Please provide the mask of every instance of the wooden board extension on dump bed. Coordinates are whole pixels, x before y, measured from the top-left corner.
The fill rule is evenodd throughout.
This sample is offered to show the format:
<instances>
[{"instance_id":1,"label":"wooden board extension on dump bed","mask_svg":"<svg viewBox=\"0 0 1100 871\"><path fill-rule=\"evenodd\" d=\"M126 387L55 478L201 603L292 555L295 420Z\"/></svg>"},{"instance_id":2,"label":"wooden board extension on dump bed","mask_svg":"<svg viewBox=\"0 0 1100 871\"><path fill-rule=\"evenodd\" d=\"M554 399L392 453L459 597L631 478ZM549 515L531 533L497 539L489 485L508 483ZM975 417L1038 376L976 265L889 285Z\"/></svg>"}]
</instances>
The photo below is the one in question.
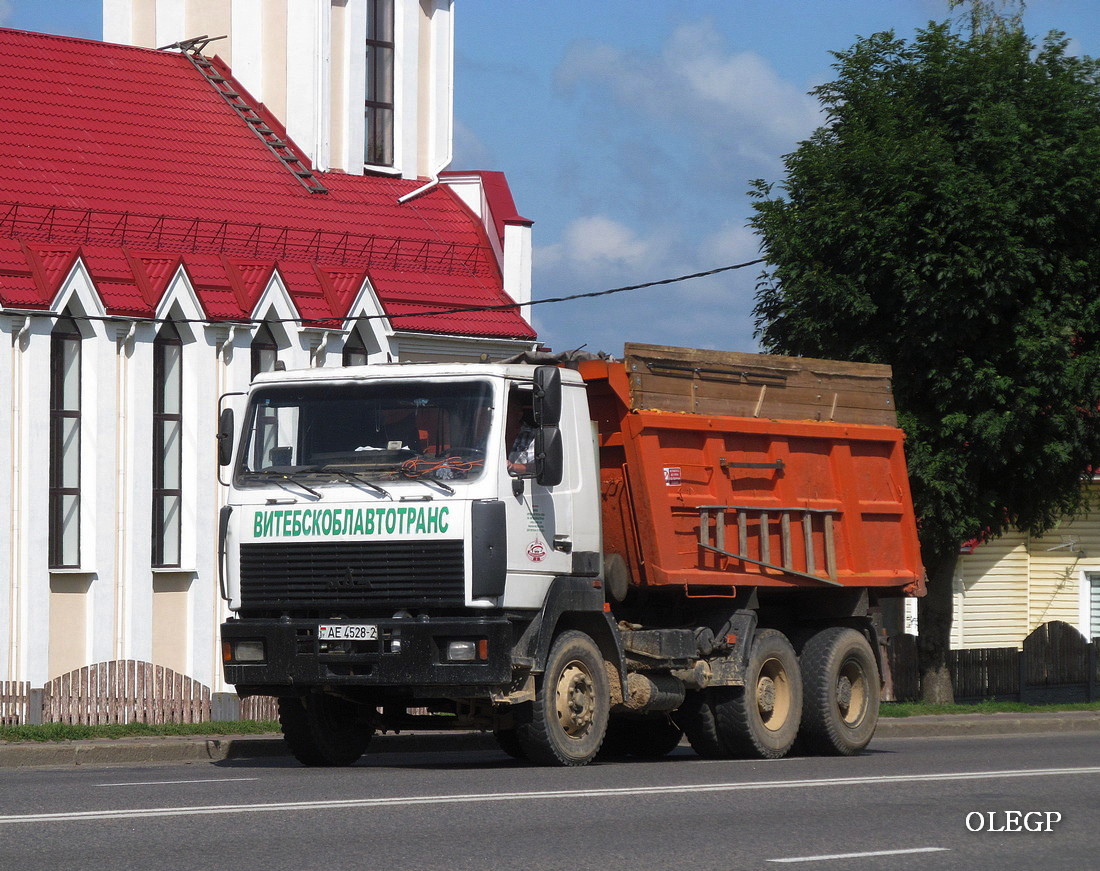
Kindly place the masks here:
<instances>
[{"instance_id":1,"label":"wooden board extension on dump bed","mask_svg":"<svg viewBox=\"0 0 1100 871\"><path fill-rule=\"evenodd\" d=\"M768 419L811 420L894 426L898 425L891 390L891 368L883 365L627 343L624 349L624 362L630 378L632 408Z\"/></svg>"}]
</instances>

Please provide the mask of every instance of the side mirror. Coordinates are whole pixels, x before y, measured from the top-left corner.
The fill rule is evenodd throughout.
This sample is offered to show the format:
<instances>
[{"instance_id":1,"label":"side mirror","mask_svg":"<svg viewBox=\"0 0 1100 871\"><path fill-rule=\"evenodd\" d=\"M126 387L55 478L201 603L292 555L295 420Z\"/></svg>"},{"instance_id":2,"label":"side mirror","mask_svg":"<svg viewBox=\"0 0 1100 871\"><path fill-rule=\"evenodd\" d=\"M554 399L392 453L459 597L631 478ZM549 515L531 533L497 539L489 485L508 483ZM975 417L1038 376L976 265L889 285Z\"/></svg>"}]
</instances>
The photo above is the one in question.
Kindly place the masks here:
<instances>
[{"instance_id":1,"label":"side mirror","mask_svg":"<svg viewBox=\"0 0 1100 871\"><path fill-rule=\"evenodd\" d=\"M549 487L558 485L562 482L564 470L564 457L563 444L559 428L555 426L540 426L536 433L535 440L535 457L536 481L541 485Z\"/></svg>"},{"instance_id":2,"label":"side mirror","mask_svg":"<svg viewBox=\"0 0 1100 871\"><path fill-rule=\"evenodd\" d=\"M560 420L562 405L562 393L560 369L555 366L540 366L534 370L533 411L536 424L540 426L556 427Z\"/></svg>"},{"instance_id":3,"label":"side mirror","mask_svg":"<svg viewBox=\"0 0 1100 871\"><path fill-rule=\"evenodd\" d=\"M232 461L234 426L233 408L223 408L220 414L217 435L218 459L219 466L228 466Z\"/></svg>"}]
</instances>

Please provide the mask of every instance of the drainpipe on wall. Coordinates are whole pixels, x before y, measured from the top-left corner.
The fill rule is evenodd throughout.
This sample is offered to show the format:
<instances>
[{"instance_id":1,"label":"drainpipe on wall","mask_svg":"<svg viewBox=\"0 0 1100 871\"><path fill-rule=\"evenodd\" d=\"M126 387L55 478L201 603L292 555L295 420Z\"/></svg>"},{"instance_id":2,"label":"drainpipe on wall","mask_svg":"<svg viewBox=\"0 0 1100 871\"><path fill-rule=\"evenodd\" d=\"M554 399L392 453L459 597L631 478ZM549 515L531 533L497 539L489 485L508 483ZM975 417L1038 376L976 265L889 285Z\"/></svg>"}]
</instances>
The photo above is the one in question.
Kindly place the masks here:
<instances>
[{"instance_id":1,"label":"drainpipe on wall","mask_svg":"<svg viewBox=\"0 0 1100 871\"><path fill-rule=\"evenodd\" d=\"M11 407L10 419L12 506L9 545L10 550L9 637L8 671L10 679L19 680L22 672L22 663L20 658L22 593L21 580L23 576L20 527L22 519L23 485L22 479L23 425L23 371L22 360L31 319L25 316L12 316L11 381Z\"/></svg>"},{"instance_id":2,"label":"drainpipe on wall","mask_svg":"<svg viewBox=\"0 0 1100 871\"><path fill-rule=\"evenodd\" d=\"M130 610L128 583L129 572L128 523L130 501L128 489L129 445L128 421L129 359L126 348L135 336L137 325L136 320L117 325L116 397L117 433L115 441L116 496L115 563L115 623L114 658L120 660L129 659L128 629Z\"/></svg>"}]
</instances>

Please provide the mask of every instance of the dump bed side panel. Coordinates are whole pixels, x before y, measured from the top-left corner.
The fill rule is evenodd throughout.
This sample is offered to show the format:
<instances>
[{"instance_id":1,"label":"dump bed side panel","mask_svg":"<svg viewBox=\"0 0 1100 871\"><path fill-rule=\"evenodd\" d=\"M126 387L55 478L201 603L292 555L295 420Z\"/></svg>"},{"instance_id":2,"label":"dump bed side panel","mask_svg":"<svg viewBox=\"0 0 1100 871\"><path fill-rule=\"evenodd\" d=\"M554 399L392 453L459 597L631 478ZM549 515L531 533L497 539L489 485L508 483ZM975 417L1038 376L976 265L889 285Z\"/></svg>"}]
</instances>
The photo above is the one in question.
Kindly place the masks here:
<instances>
[{"instance_id":1,"label":"dump bed side panel","mask_svg":"<svg viewBox=\"0 0 1100 871\"><path fill-rule=\"evenodd\" d=\"M884 593L918 592L923 577L900 430L888 425L807 419L796 420L641 409L639 398L655 393L639 383L633 363L601 363L584 370L600 440L606 551L624 555L634 583L651 586L872 587ZM890 380L886 366L864 374L854 365L856 384L876 385L872 391L849 390L847 395L877 394ZM854 405L821 392L829 416ZM723 397L711 396L708 402L740 402L727 389ZM804 361L774 358L796 366ZM739 380L729 386L738 391L745 383Z\"/></svg>"}]
</instances>

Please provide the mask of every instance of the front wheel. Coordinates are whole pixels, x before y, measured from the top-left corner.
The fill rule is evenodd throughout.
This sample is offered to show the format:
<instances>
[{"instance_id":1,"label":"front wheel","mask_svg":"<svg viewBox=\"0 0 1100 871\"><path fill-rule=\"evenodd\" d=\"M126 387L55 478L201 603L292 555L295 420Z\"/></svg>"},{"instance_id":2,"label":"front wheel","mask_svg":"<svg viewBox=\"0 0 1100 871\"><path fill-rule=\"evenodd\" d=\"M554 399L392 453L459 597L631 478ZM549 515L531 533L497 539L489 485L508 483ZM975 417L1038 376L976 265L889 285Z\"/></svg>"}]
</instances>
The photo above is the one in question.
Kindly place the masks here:
<instances>
[{"instance_id":1,"label":"front wheel","mask_svg":"<svg viewBox=\"0 0 1100 871\"><path fill-rule=\"evenodd\" d=\"M536 698L523 713L524 720L515 727L521 749L529 760L541 765L572 766L586 765L600 750L608 724L610 705L609 682L602 655L594 641L581 631L565 631L552 644L544 673L536 678Z\"/></svg>"},{"instance_id":2,"label":"front wheel","mask_svg":"<svg viewBox=\"0 0 1100 871\"><path fill-rule=\"evenodd\" d=\"M780 632L770 628L758 631L753 641L743 688L732 693L729 698L716 706L718 734L729 755L774 759L783 757L791 749L798 734L802 713L802 682L798 659L788 639Z\"/></svg>"},{"instance_id":3,"label":"front wheel","mask_svg":"<svg viewBox=\"0 0 1100 871\"><path fill-rule=\"evenodd\" d=\"M831 627L812 636L803 647L800 662L804 687L804 698L800 742L809 752L827 755L853 755L868 746L876 728L879 708L879 675L874 654L866 637L854 629L842 627Z\"/></svg>"},{"instance_id":4,"label":"front wheel","mask_svg":"<svg viewBox=\"0 0 1100 871\"><path fill-rule=\"evenodd\" d=\"M279 718L285 742L292 755L304 765L332 767L352 765L363 755L373 734L373 727L360 719L360 706L340 698L323 694L312 694L303 698L279 698Z\"/></svg>"}]
</instances>

